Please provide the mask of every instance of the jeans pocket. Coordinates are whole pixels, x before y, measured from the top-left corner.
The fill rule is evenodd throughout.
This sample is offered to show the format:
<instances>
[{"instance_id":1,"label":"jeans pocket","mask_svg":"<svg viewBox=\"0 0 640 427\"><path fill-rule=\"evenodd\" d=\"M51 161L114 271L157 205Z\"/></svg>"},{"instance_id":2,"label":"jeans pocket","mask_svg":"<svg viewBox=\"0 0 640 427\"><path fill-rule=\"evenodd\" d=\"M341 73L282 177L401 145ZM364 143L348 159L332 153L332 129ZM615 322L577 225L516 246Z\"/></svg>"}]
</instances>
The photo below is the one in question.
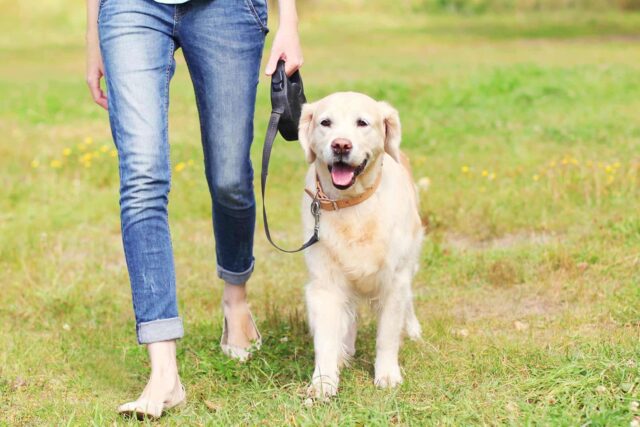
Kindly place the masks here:
<instances>
[{"instance_id":1,"label":"jeans pocket","mask_svg":"<svg viewBox=\"0 0 640 427\"><path fill-rule=\"evenodd\" d=\"M269 32L269 28L267 26L268 13L267 6L267 0L245 0L246 5L261 31L263 31L265 34Z\"/></svg>"}]
</instances>

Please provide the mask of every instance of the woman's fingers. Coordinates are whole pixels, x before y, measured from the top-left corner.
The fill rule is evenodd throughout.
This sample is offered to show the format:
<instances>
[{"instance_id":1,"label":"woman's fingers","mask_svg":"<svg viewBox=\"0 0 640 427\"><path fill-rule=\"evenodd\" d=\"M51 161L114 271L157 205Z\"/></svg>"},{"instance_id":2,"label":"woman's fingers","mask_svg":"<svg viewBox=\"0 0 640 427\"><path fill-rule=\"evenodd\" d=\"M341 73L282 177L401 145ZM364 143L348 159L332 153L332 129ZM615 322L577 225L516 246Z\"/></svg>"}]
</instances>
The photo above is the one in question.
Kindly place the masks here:
<instances>
[{"instance_id":1,"label":"woman's fingers","mask_svg":"<svg viewBox=\"0 0 640 427\"><path fill-rule=\"evenodd\" d=\"M282 52L276 52L275 45L273 49L272 47L271 53L269 59L265 68L265 73L267 76L271 76L275 71L277 66L277 64L282 54Z\"/></svg>"},{"instance_id":2,"label":"woman's fingers","mask_svg":"<svg viewBox=\"0 0 640 427\"><path fill-rule=\"evenodd\" d=\"M279 60L281 59L285 61L285 73L289 76L299 69L303 64L303 58L294 50L277 49L274 45L269 59L265 68L265 74L270 77L275 71Z\"/></svg>"},{"instance_id":3,"label":"woman's fingers","mask_svg":"<svg viewBox=\"0 0 640 427\"><path fill-rule=\"evenodd\" d=\"M87 31L86 80L93 100L104 109L108 109L107 97L100 87L101 80L104 75L104 68L99 45L97 28L92 28Z\"/></svg>"},{"instance_id":4,"label":"woman's fingers","mask_svg":"<svg viewBox=\"0 0 640 427\"><path fill-rule=\"evenodd\" d=\"M285 73L289 76L299 69L302 66L303 62L302 58L294 58L296 59L291 59L286 61L285 64Z\"/></svg>"},{"instance_id":5,"label":"woman's fingers","mask_svg":"<svg viewBox=\"0 0 640 427\"><path fill-rule=\"evenodd\" d=\"M265 69L265 74L270 76L275 72L279 59L285 60L285 72L289 76L301 67L303 63L302 52L298 34L296 30L281 28L276 35L272 47L270 56Z\"/></svg>"},{"instance_id":6,"label":"woman's fingers","mask_svg":"<svg viewBox=\"0 0 640 427\"><path fill-rule=\"evenodd\" d=\"M87 83L92 97L94 101L104 109L108 109L107 97L100 87L100 82L102 75L99 69L89 71L87 78Z\"/></svg>"}]
</instances>

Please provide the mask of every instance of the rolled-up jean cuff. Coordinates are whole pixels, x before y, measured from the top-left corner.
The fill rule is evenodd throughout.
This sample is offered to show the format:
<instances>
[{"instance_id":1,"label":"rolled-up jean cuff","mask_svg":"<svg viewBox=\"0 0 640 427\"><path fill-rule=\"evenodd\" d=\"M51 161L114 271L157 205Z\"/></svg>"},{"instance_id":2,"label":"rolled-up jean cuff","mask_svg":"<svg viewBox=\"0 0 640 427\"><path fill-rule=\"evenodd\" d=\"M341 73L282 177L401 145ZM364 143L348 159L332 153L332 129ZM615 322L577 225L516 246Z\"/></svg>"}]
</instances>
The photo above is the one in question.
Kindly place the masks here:
<instances>
[{"instance_id":1,"label":"rolled-up jean cuff","mask_svg":"<svg viewBox=\"0 0 640 427\"><path fill-rule=\"evenodd\" d=\"M163 341L175 340L183 337L184 333L182 319L179 317L174 317L172 318L162 319L146 322L139 323L136 328L138 340L139 344L146 344Z\"/></svg>"},{"instance_id":2,"label":"rolled-up jean cuff","mask_svg":"<svg viewBox=\"0 0 640 427\"><path fill-rule=\"evenodd\" d=\"M252 261L251 266L246 270L242 272L233 272L226 270L219 265L217 267L218 278L219 277L226 282L230 284L237 285L242 285L246 283L250 277L254 269L255 261Z\"/></svg>"}]
</instances>

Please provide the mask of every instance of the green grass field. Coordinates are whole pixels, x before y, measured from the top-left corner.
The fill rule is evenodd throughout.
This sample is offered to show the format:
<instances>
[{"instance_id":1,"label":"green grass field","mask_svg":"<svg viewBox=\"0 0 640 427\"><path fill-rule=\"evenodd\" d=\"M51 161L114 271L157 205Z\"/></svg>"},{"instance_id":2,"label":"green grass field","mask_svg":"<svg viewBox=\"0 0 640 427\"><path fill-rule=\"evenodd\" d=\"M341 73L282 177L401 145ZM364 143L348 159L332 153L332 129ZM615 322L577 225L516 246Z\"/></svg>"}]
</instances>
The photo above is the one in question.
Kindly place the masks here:
<instances>
[{"instance_id":1,"label":"green grass field","mask_svg":"<svg viewBox=\"0 0 640 427\"><path fill-rule=\"evenodd\" d=\"M303 291L306 275L302 256L281 254L267 244L259 222L256 237L257 268L250 284L251 301L265 340L264 349L245 365L228 360L219 351L221 282L216 278L209 197L204 180L195 102L182 56L173 82L170 131L174 176L170 206L181 310L187 332L179 347L180 370L190 398L187 407L164 417L159 424L178 425L627 425L640 422L640 286L640 14L612 12L566 12L468 16L362 11L357 13L308 11L302 15L301 32L306 62L302 72L311 101L337 90L358 90L388 101L399 109L404 131L403 148L411 156L416 180L431 181L422 195L422 213L428 232L414 289L424 342L405 342L400 356L406 382L396 391L379 391L372 384L375 326L366 307L362 310L357 356L352 367L343 371L339 397L326 404L305 405L305 390L313 368L313 349L306 327ZM117 169L106 114L91 102L84 81L82 2L73 11L51 0L32 12L18 2L1 1L0 25L10 28L0 38L0 425L92 425L137 424L117 417L116 405L138 395L148 374L145 349L136 344L129 286L120 240ZM269 207L277 240L290 247L302 240L298 207L306 165L298 144L278 141L270 175ZM253 164L258 164L269 108L266 79L259 89Z\"/></svg>"}]
</instances>

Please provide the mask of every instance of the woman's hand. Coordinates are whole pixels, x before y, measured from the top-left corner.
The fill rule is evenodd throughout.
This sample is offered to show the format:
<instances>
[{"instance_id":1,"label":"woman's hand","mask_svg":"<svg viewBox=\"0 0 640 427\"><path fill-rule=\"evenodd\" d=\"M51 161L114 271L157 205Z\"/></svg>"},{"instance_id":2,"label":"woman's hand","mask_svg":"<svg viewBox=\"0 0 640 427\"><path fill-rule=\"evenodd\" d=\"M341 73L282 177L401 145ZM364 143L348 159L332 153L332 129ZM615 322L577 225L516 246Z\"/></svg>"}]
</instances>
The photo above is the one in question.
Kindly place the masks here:
<instances>
[{"instance_id":1,"label":"woman's hand","mask_svg":"<svg viewBox=\"0 0 640 427\"><path fill-rule=\"evenodd\" d=\"M302 66L303 62L302 52L298 32L298 21L295 0L279 0L280 24L272 45L270 56L265 69L265 74L271 76L275 71L278 61L281 59L285 61L285 71L287 75L291 75Z\"/></svg>"},{"instance_id":2,"label":"woman's hand","mask_svg":"<svg viewBox=\"0 0 640 427\"><path fill-rule=\"evenodd\" d=\"M100 82L105 73L98 41L96 35L96 40L91 42L89 37L87 37L87 57L86 80L88 86L94 101L99 105L105 109L108 109L107 98L100 86Z\"/></svg>"},{"instance_id":3,"label":"woman's hand","mask_svg":"<svg viewBox=\"0 0 640 427\"><path fill-rule=\"evenodd\" d=\"M87 21L86 46L86 79L91 95L96 103L105 109L108 109L107 98L100 86L100 82L104 74L104 67L100 50L98 33L97 20L99 0L87 0Z\"/></svg>"}]
</instances>

